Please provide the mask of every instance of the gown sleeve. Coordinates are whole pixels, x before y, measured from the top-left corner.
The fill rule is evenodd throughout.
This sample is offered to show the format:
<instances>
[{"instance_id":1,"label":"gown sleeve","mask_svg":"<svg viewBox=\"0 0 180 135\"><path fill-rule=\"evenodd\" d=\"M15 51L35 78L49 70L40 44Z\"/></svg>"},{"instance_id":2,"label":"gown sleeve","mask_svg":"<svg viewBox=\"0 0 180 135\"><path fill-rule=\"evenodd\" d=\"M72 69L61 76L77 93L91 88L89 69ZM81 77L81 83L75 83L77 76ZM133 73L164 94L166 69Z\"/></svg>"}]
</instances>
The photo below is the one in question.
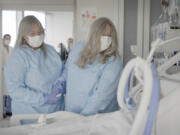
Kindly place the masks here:
<instances>
[{"instance_id":1,"label":"gown sleeve","mask_svg":"<svg viewBox=\"0 0 180 135\"><path fill-rule=\"evenodd\" d=\"M4 73L5 79L9 94L11 96L12 100L16 100L17 101L22 102L33 105L33 104L37 105L37 104L41 105L44 104L44 96L42 92L34 90L34 89L28 87L25 83L26 71L27 73L29 66L28 68L27 60L20 49L15 49L12 54L9 60L7 65L5 67Z\"/></svg>"}]
</instances>

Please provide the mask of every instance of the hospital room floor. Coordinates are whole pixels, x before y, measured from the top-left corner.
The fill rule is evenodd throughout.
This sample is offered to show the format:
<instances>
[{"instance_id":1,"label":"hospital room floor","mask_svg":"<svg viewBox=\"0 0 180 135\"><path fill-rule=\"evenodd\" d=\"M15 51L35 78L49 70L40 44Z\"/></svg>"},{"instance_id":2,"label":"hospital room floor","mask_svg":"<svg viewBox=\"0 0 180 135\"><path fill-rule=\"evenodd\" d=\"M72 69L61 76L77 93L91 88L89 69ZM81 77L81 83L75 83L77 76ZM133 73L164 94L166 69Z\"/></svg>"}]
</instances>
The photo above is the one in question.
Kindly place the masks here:
<instances>
[{"instance_id":1,"label":"hospital room floor","mask_svg":"<svg viewBox=\"0 0 180 135\"><path fill-rule=\"evenodd\" d=\"M10 117L8 117L0 121L0 128L8 127L9 125L9 121Z\"/></svg>"}]
</instances>

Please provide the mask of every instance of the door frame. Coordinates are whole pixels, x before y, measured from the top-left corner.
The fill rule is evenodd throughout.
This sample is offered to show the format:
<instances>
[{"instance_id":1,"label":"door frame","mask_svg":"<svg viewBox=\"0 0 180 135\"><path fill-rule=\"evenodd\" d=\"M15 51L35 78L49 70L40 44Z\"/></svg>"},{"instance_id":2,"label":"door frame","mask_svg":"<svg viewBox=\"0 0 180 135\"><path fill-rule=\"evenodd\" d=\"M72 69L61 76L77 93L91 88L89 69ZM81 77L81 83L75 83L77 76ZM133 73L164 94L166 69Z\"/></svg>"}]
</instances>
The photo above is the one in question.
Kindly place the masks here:
<instances>
[{"instance_id":1,"label":"door frame","mask_svg":"<svg viewBox=\"0 0 180 135\"><path fill-rule=\"evenodd\" d=\"M150 49L150 0L138 0L137 15L137 55L143 58L146 58L148 56Z\"/></svg>"}]
</instances>

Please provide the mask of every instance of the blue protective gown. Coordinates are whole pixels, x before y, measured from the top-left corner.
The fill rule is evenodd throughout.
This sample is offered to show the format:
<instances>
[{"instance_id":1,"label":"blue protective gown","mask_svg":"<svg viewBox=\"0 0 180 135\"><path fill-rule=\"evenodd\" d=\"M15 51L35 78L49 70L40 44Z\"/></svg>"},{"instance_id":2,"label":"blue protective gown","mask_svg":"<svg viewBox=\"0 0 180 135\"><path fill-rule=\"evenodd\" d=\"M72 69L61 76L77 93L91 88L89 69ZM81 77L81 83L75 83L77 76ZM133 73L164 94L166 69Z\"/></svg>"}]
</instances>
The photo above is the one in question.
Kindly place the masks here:
<instances>
[{"instance_id":1,"label":"blue protective gown","mask_svg":"<svg viewBox=\"0 0 180 135\"><path fill-rule=\"evenodd\" d=\"M66 80L66 88L65 109L67 111L78 113L86 116L87 115L93 115L91 114L110 112L114 111L118 109L117 96L116 94L119 81L122 69L122 64L119 56L118 55L114 61L114 56L113 56L104 64L99 63L97 59L93 64L88 64L84 69L77 66L76 64L78 59L80 55L80 51L85 47L84 43L79 43L73 47L69 55L63 74L59 80L64 81L62 80Z\"/></svg>"},{"instance_id":2,"label":"blue protective gown","mask_svg":"<svg viewBox=\"0 0 180 135\"><path fill-rule=\"evenodd\" d=\"M44 113L49 113L57 111L61 109L61 103L51 105L49 104L44 104L44 95L51 93L52 85L57 78L61 75L62 71L62 63L59 56L53 47L49 46L50 45L45 45L47 53L47 56L45 57L41 49L35 50L32 49L26 45L22 45L14 50L9 60L7 65L5 67L4 76L5 74L5 79L9 94L11 96L12 100L12 112L13 114Z\"/></svg>"}]
</instances>

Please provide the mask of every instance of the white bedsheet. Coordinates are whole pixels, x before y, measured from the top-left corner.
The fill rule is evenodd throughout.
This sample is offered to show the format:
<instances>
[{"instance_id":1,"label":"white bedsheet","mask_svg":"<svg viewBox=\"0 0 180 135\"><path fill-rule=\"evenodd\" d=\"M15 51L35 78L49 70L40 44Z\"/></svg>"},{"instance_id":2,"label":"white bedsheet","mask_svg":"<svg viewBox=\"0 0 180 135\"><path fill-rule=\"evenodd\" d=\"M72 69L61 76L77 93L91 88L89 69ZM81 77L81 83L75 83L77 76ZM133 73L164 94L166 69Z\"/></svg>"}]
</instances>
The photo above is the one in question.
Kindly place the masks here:
<instances>
[{"instance_id":1,"label":"white bedsheet","mask_svg":"<svg viewBox=\"0 0 180 135\"><path fill-rule=\"evenodd\" d=\"M180 83L176 82L169 81L164 79L161 79L160 83L161 85L161 91L163 95L163 96L167 96L168 95L172 92L178 88L180 88Z\"/></svg>"},{"instance_id":2,"label":"white bedsheet","mask_svg":"<svg viewBox=\"0 0 180 135\"><path fill-rule=\"evenodd\" d=\"M180 135L180 109L179 105L180 101L180 87L176 89L175 89L172 91L162 99L161 100L159 105L159 109L157 117L156 126L156 135Z\"/></svg>"},{"instance_id":3,"label":"white bedsheet","mask_svg":"<svg viewBox=\"0 0 180 135\"><path fill-rule=\"evenodd\" d=\"M66 112L57 112L50 115L57 120L53 123L49 124L41 128L35 128L30 125L22 126L17 126L6 128L0 128L0 135L127 135L130 130L132 123L133 115L129 113L125 115L126 114L121 111L117 111L112 113L100 114L92 116L86 117L74 113Z\"/></svg>"}]
</instances>

